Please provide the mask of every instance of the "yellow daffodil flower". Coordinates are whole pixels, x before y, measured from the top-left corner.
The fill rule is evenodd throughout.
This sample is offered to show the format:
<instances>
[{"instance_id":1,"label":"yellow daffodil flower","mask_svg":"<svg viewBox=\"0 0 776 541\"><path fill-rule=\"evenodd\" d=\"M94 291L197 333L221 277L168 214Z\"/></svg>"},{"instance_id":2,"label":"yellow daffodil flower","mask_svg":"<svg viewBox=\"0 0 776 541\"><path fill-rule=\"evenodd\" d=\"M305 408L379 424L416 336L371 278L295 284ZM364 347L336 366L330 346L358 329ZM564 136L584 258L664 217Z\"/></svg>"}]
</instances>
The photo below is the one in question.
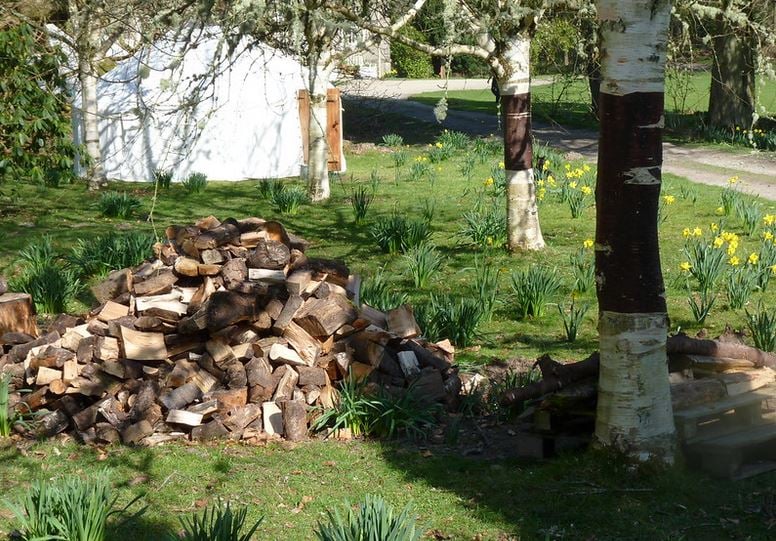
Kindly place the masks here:
<instances>
[{"instance_id":1,"label":"yellow daffodil flower","mask_svg":"<svg viewBox=\"0 0 776 541\"><path fill-rule=\"evenodd\" d=\"M583 248L588 249L592 248L594 244L594 241L591 239L587 239L583 241Z\"/></svg>"},{"instance_id":2,"label":"yellow daffodil flower","mask_svg":"<svg viewBox=\"0 0 776 541\"><path fill-rule=\"evenodd\" d=\"M697 236L698 237L702 236L702 229L699 227L695 227L692 232L693 236Z\"/></svg>"},{"instance_id":3,"label":"yellow daffodil flower","mask_svg":"<svg viewBox=\"0 0 776 541\"><path fill-rule=\"evenodd\" d=\"M681 271L688 272L692 269L692 265L688 262L684 262L680 263L679 267Z\"/></svg>"},{"instance_id":4,"label":"yellow daffodil flower","mask_svg":"<svg viewBox=\"0 0 776 541\"><path fill-rule=\"evenodd\" d=\"M690 236L691 236L691 232L689 228L688 229L687 227L683 229L682 234L683 237L686 238Z\"/></svg>"},{"instance_id":5,"label":"yellow daffodil flower","mask_svg":"<svg viewBox=\"0 0 776 541\"><path fill-rule=\"evenodd\" d=\"M732 266L738 266L740 263L740 261L738 257L736 256L732 256L729 260L729 264Z\"/></svg>"},{"instance_id":6,"label":"yellow daffodil flower","mask_svg":"<svg viewBox=\"0 0 776 541\"><path fill-rule=\"evenodd\" d=\"M756 253L753 252L748 256L747 263L751 265L756 265L759 259L759 255Z\"/></svg>"},{"instance_id":7,"label":"yellow daffodil flower","mask_svg":"<svg viewBox=\"0 0 776 541\"><path fill-rule=\"evenodd\" d=\"M675 196L671 195L665 195L663 198L664 202L666 205L670 205L674 203L675 201Z\"/></svg>"}]
</instances>

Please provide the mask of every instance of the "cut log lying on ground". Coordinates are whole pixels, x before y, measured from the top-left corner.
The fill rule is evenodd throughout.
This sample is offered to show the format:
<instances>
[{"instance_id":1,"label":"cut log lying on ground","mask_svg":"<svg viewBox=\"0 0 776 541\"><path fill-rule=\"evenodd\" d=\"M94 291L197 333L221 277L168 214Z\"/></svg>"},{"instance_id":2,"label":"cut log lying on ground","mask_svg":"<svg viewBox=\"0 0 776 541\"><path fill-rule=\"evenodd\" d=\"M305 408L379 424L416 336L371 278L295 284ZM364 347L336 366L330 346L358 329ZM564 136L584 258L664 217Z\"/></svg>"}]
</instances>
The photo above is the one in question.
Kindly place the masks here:
<instances>
[{"instance_id":1,"label":"cut log lying on ground","mask_svg":"<svg viewBox=\"0 0 776 541\"><path fill-rule=\"evenodd\" d=\"M683 334L678 334L668 338L667 345L667 352L669 356L675 354L697 355L728 359L746 360L754 363L757 368L765 366L776 369L776 355L758 349L734 342L724 342L717 340L697 339L689 337Z\"/></svg>"},{"instance_id":2,"label":"cut log lying on ground","mask_svg":"<svg viewBox=\"0 0 776 541\"><path fill-rule=\"evenodd\" d=\"M114 271L92 289L100 301L85 321L74 317L58 318L55 330L35 339L35 332L1 333L0 372L11 374L13 392L30 385L19 406L34 411L44 407L50 410L40 436L69 430L84 442L153 444L183 437L198 440L222 437L241 439L284 436L295 441L306 435L311 409L334 407L336 382L351 376L396 389L412 386L424 392L424 400L454 402L461 386L453 360L454 349L447 343L437 346L417 337L417 326L409 306L389 316L366 306L363 313L353 302L359 281L342 262L309 258L303 252L307 243L287 233L281 224L255 218L221 221L211 216L187 226L170 226L166 231L168 242L154 246L155 259L133 268ZM394 323L392 332L369 324L374 321Z\"/></svg>"}]
</instances>

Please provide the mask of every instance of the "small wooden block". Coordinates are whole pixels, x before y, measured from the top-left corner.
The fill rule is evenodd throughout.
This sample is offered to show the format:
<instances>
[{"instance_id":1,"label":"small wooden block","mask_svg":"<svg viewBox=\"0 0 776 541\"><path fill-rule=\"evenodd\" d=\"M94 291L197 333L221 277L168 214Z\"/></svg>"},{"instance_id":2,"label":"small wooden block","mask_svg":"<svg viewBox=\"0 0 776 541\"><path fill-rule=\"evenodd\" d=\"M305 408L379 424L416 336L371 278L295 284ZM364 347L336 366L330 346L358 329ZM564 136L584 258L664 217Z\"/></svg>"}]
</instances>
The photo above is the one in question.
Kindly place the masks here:
<instances>
[{"instance_id":1,"label":"small wooden block","mask_svg":"<svg viewBox=\"0 0 776 541\"><path fill-rule=\"evenodd\" d=\"M167 359L168 353L163 334L159 333L150 333L135 331L126 327L121 327L122 338L124 347L125 357L129 359L143 361L151 361L155 360L162 361Z\"/></svg>"},{"instance_id":2,"label":"small wooden block","mask_svg":"<svg viewBox=\"0 0 776 541\"><path fill-rule=\"evenodd\" d=\"M283 417L281 408L274 402L264 402L262 405L262 419L265 432L270 435L283 435Z\"/></svg>"},{"instance_id":3,"label":"small wooden block","mask_svg":"<svg viewBox=\"0 0 776 541\"><path fill-rule=\"evenodd\" d=\"M129 307L112 301L107 301L97 317L101 321L106 322L126 316L129 314Z\"/></svg>"},{"instance_id":4,"label":"small wooden block","mask_svg":"<svg viewBox=\"0 0 776 541\"><path fill-rule=\"evenodd\" d=\"M203 414L182 410L170 410L166 419L166 423L171 423L180 424L188 426L199 426L202 422Z\"/></svg>"}]
</instances>

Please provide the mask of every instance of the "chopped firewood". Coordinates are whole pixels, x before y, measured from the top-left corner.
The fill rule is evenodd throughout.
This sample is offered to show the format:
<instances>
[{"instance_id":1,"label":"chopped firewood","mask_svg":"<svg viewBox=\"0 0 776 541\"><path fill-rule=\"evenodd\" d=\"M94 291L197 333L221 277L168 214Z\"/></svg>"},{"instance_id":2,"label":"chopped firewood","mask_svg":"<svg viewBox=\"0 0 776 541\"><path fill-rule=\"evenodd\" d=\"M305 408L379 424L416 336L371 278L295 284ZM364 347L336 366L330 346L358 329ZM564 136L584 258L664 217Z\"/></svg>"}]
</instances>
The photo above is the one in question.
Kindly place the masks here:
<instances>
[{"instance_id":1,"label":"chopped firewood","mask_svg":"<svg viewBox=\"0 0 776 541\"><path fill-rule=\"evenodd\" d=\"M305 402L294 400L286 400L281 403L284 432L286 439L293 442L303 440L307 434L307 430L306 407Z\"/></svg>"},{"instance_id":2,"label":"chopped firewood","mask_svg":"<svg viewBox=\"0 0 776 541\"><path fill-rule=\"evenodd\" d=\"M134 294L138 296L157 295L167 293L172 290L172 286L176 283L178 279L176 275L169 270L162 272L160 272L144 281L133 285Z\"/></svg>"},{"instance_id":3,"label":"chopped firewood","mask_svg":"<svg viewBox=\"0 0 776 541\"><path fill-rule=\"evenodd\" d=\"M235 360L236 358L230 346L224 341L220 339L211 339L206 344L206 349L211 356L214 362L218 367L223 369L225 365Z\"/></svg>"},{"instance_id":4,"label":"chopped firewood","mask_svg":"<svg viewBox=\"0 0 776 541\"><path fill-rule=\"evenodd\" d=\"M214 276L220 273L222 268L221 265L213 264L198 264L198 274L201 276Z\"/></svg>"},{"instance_id":5,"label":"chopped firewood","mask_svg":"<svg viewBox=\"0 0 776 541\"><path fill-rule=\"evenodd\" d=\"M49 385L53 381L57 380L61 380L62 376L62 370L53 369L43 366L38 369L37 375L35 380L35 384L39 386Z\"/></svg>"},{"instance_id":6,"label":"chopped firewood","mask_svg":"<svg viewBox=\"0 0 776 541\"><path fill-rule=\"evenodd\" d=\"M760 369L743 372L732 372L713 376L717 379L722 382L725 386L728 396L734 396L759 389L776 381L776 372L769 368L765 367Z\"/></svg>"},{"instance_id":7,"label":"chopped firewood","mask_svg":"<svg viewBox=\"0 0 776 541\"><path fill-rule=\"evenodd\" d=\"M118 361L120 356L119 343L116 338L100 336L96 338L96 342L94 348L94 357L103 361ZM128 354L127 358L131 358Z\"/></svg>"},{"instance_id":8,"label":"chopped firewood","mask_svg":"<svg viewBox=\"0 0 776 541\"><path fill-rule=\"evenodd\" d=\"M286 302L279 314L273 318L275 322L272 329L278 334L282 334L302 307L305 302L300 296L291 296Z\"/></svg>"},{"instance_id":9,"label":"chopped firewood","mask_svg":"<svg viewBox=\"0 0 776 541\"><path fill-rule=\"evenodd\" d=\"M168 410L183 409L194 401L202 396L202 393L198 387L193 383L187 383L160 397L159 400Z\"/></svg>"},{"instance_id":10,"label":"chopped firewood","mask_svg":"<svg viewBox=\"0 0 776 541\"><path fill-rule=\"evenodd\" d=\"M153 427L147 420L143 420L135 424L129 426L121 432L122 441L126 444L132 444L139 443L144 438L153 434Z\"/></svg>"},{"instance_id":11,"label":"chopped firewood","mask_svg":"<svg viewBox=\"0 0 776 541\"><path fill-rule=\"evenodd\" d=\"M279 378L273 398L277 403L283 400L289 400L293 398L293 392L296 386L299 376L292 366L285 364L277 368L273 373L273 378Z\"/></svg>"},{"instance_id":12,"label":"chopped firewood","mask_svg":"<svg viewBox=\"0 0 776 541\"><path fill-rule=\"evenodd\" d=\"M187 313L188 305L181 301L181 292L177 291L173 291L167 294L138 297L135 300L135 307L138 312L145 312L154 308L159 309L179 315L183 315Z\"/></svg>"},{"instance_id":13,"label":"chopped firewood","mask_svg":"<svg viewBox=\"0 0 776 541\"><path fill-rule=\"evenodd\" d=\"M401 369L404 374L408 378L420 373L420 367L415 353L411 351L401 351L397 353L398 358L398 362Z\"/></svg>"},{"instance_id":14,"label":"chopped firewood","mask_svg":"<svg viewBox=\"0 0 776 541\"><path fill-rule=\"evenodd\" d=\"M97 317L100 321L107 322L129 315L129 307L112 301L107 301Z\"/></svg>"},{"instance_id":15,"label":"chopped firewood","mask_svg":"<svg viewBox=\"0 0 776 541\"><path fill-rule=\"evenodd\" d=\"M205 395L205 400L217 400L218 404L218 412L222 414L233 408L239 408L245 405L248 401L248 390L245 388L233 389L222 389L211 392Z\"/></svg>"},{"instance_id":16,"label":"chopped firewood","mask_svg":"<svg viewBox=\"0 0 776 541\"><path fill-rule=\"evenodd\" d=\"M168 356L164 335L160 333L151 333L136 331L122 326L121 331L124 348L125 357L129 359L143 361L164 361Z\"/></svg>"},{"instance_id":17,"label":"chopped firewood","mask_svg":"<svg viewBox=\"0 0 776 541\"><path fill-rule=\"evenodd\" d=\"M39 334L38 329L36 324L34 304L30 295L22 293L4 293L0 295L0 334L11 332L16 332L25 333L35 337Z\"/></svg>"},{"instance_id":18,"label":"chopped firewood","mask_svg":"<svg viewBox=\"0 0 776 541\"><path fill-rule=\"evenodd\" d=\"M405 304L388 312L387 317L388 330L393 333L403 338L411 338L419 335L421 331L414 317L412 309L409 305Z\"/></svg>"},{"instance_id":19,"label":"chopped firewood","mask_svg":"<svg viewBox=\"0 0 776 541\"><path fill-rule=\"evenodd\" d=\"M352 322L357 316L355 308L345 297L338 295L332 295L325 299L308 299L294 319L303 328L311 335L317 337L327 337L333 334L341 327Z\"/></svg>"},{"instance_id":20,"label":"chopped firewood","mask_svg":"<svg viewBox=\"0 0 776 541\"><path fill-rule=\"evenodd\" d=\"M766 352L734 342L724 342L712 340L693 339L683 334L679 334L668 338L667 343L667 351L669 355L676 354L703 355L702 356L733 359L744 359L754 362L757 367L766 366L776 369L776 354Z\"/></svg>"},{"instance_id":21,"label":"chopped firewood","mask_svg":"<svg viewBox=\"0 0 776 541\"><path fill-rule=\"evenodd\" d=\"M257 268L248 268L248 280L270 284L281 284L285 282L286 277L283 270L273 270Z\"/></svg>"},{"instance_id":22,"label":"chopped firewood","mask_svg":"<svg viewBox=\"0 0 776 541\"><path fill-rule=\"evenodd\" d=\"M289 295L301 295L312 280L312 271L308 270L297 270L289 275L286 281L286 285Z\"/></svg>"},{"instance_id":23,"label":"chopped firewood","mask_svg":"<svg viewBox=\"0 0 776 541\"><path fill-rule=\"evenodd\" d=\"M208 401L193 405L188 407L186 411L199 414L203 417L207 416L218 411L218 400L210 400Z\"/></svg>"},{"instance_id":24,"label":"chopped firewood","mask_svg":"<svg viewBox=\"0 0 776 541\"><path fill-rule=\"evenodd\" d=\"M321 343L311 336L300 326L291 320L283 332L283 336L305 362L308 365L313 365L321 351Z\"/></svg>"},{"instance_id":25,"label":"chopped firewood","mask_svg":"<svg viewBox=\"0 0 776 541\"><path fill-rule=\"evenodd\" d=\"M200 255L203 263L207 265L219 265L225 262L224 257L219 250L213 249L206 249L201 251Z\"/></svg>"},{"instance_id":26,"label":"chopped firewood","mask_svg":"<svg viewBox=\"0 0 776 541\"><path fill-rule=\"evenodd\" d=\"M182 256L177 258L174 264L174 270L179 274L185 276L193 277L199 275L198 268L200 263L195 259L188 257Z\"/></svg>"},{"instance_id":27,"label":"chopped firewood","mask_svg":"<svg viewBox=\"0 0 776 541\"><path fill-rule=\"evenodd\" d=\"M186 425L187 426L199 426L202 422L203 414L189 411L179 410L170 410L166 418L165 422L169 423Z\"/></svg>"},{"instance_id":28,"label":"chopped firewood","mask_svg":"<svg viewBox=\"0 0 776 541\"><path fill-rule=\"evenodd\" d=\"M271 240L260 239L255 248L249 255L247 259L247 265L251 268L276 270L283 269L290 263L290 251L288 246L282 242L275 240Z\"/></svg>"},{"instance_id":29,"label":"chopped firewood","mask_svg":"<svg viewBox=\"0 0 776 541\"><path fill-rule=\"evenodd\" d=\"M231 409L222 416L224 426L228 428L231 432L241 432L249 425L261 416L261 405L250 403L240 407Z\"/></svg>"},{"instance_id":30,"label":"chopped firewood","mask_svg":"<svg viewBox=\"0 0 776 541\"><path fill-rule=\"evenodd\" d=\"M132 273L130 269L120 269L112 272L101 282L92 287L91 290L96 300L101 304L114 299L119 296L130 291L132 284Z\"/></svg>"},{"instance_id":31,"label":"chopped firewood","mask_svg":"<svg viewBox=\"0 0 776 541\"><path fill-rule=\"evenodd\" d=\"M311 364L300 356L297 352L280 343L276 343L271 346L269 353L269 358L275 363L281 363L293 366L303 366Z\"/></svg>"}]
</instances>

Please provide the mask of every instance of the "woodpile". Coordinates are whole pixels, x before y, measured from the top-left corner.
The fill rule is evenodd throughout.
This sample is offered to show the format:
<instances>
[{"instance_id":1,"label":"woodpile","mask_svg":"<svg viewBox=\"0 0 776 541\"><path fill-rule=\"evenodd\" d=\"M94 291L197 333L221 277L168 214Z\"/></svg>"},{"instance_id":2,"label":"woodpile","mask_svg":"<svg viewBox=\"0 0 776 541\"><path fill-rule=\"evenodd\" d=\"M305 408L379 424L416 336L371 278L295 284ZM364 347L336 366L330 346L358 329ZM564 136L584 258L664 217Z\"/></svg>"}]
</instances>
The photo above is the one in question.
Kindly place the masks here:
<instances>
[{"instance_id":1,"label":"woodpile","mask_svg":"<svg viewBox=\"0 0 776 541\"><path fill-rule=\"evenodd\" d=\"M670 337L667 344L672 403L679 441L689 461L714 474L732 478L739 478L776 468L776 355L744 345L733 333L728 332L716 340L698 339L680 335ZM565 365L545 356L536 361L536 366L543 376L539 381L505 393L502 397L503 404L514 404L528 400L530 405L522 416L522 431L518 450L522 456L544 458L565 449L581 447L591 442L595 421L599 359L596 353L582 361ZM757 453L758 449L769 449L765 456ZM756 466L748 463L753 457L757 457Z\"/></svg>"},{"instance_id":2,"label":"woodpile","mask_svg":"<svg viewBox=\"0 0 776 541\"><path fill-rule=\"evenodd\" d=\"M385 314L358 302L359 281L342 262L309 257L304 253L307 242L288 233L281 224L256 218L219 220L211 216L189 226L169 226L166 231L167 242L155 245L156 258L131 269L116 270L91 289L100 305L84 318L62 315L42 335L30 326L0 332L0 371L11 378L11 404L19 412L41 412L38 436L50 436L68 430L84 442L149 444L181 438L195 440L223 438L260 440L275 436L297 441L307 435L311 411L332 407L337 399L336 383L346 377L366 378L377 385L403 389L411 384L430 401L455 401L461 388L449 341L431 344L418 337L419 331L408 305Z\"/></svg>"}]
</instances>

